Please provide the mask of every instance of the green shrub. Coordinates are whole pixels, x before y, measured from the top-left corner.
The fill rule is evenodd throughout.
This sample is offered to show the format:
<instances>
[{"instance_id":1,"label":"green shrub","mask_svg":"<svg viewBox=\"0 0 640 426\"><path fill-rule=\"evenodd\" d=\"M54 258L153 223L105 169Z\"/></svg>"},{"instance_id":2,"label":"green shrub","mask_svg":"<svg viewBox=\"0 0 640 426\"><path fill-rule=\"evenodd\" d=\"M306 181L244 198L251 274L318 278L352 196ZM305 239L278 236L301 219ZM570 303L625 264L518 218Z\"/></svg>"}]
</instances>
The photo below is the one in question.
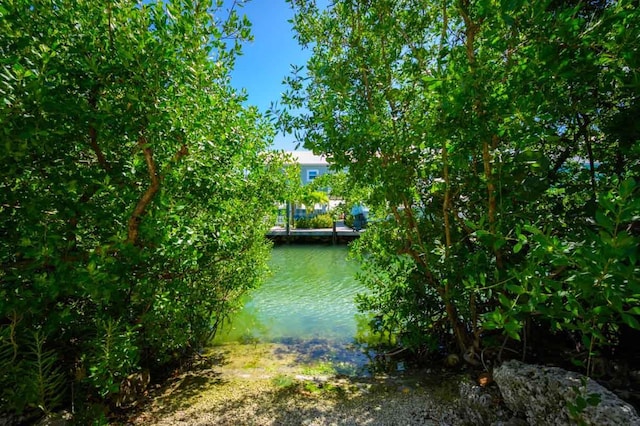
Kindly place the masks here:
<instances>
[{"instance_id":1,"label":"green shrub","mask_svg":"<svg viewBox=\"0 0 640 426\"><path fill-rule=\"evenodd\" d=\"M526 320L535 312L543 315L554 332L562 331L574 334L586 357L575 362L585 367L588 374L592 374L592 360L603 348L617 344L622 326L640 331L638 302L640 298L639 273L637 258L640 238L632 232L631 224L640 216L640 200L637 196L637 185L633 179L628 179L617 185L602 191L599 195L594 224L581 235L567 234L558 236L553 228L543 230L533 226L526 226L516 234L517 242L514 251L527 250L527 257L521 268L511 269L512 279L503 292L510 297L500 297L500 305L486 315L485 329L503 329L509 337L520 340Z\"/></svg>"},{"instance_id":2,"label":"green shrub","mask_svg":"<svg viewBox=\"0 0 640 426\"><path fill-rule=\"evenodd\" d=\"M203 347L246 290L259 285L266 271L270 243L263 238L269 226L265 220L278 200L285 198L283 157L266 153L271 127L256 110L245 108L227 79L238 45L221 41L229 31L238 42L248 34L247 23L228 13L229 23L220 22L215 8L199 7L189 2L123 2L120 8L90 2L29 2L18 0L0 6L0 46L15 46L3 59L3 137L0 152L0 411L32 417L75 401L74 409L93 415L95 407L114 405L126 377L145 371L165 370L181 358ZM212 48L218 59L211 60Z\"/></svg>"},{"instance_id":3,"label":"green shrub","mask_svg":"<svg viewBox=\"0 0 640 426\"><path fill-rule=\"evenodd\" d=\"M332 228L333 224L333 218L328 214L321 214L311 219L311 227L314 228Z\"/></svg>"},{"instance_id":4,"label":"green shrub","mask_svg":"<svg viewBox=\"0 0 640 426\"><path fill-rule=\"evenodd\" d=\"M346 214L344 218L344 222L345 226L352 228L354 224L354 219L353 215L349 214Z\"/></svg>"},{"instance_id":5,"label":"green shrub","mask_svg":"<svg viewBox=\"0 0 640 426\"><path fill-rule=\"evenodd\" d=\"M295 228L300 229L306 229L311 227L310 224L310 218L306 218L302 217L302 218L295 219Z\"/></svg>"},{"instance_id":6,"label":"green shrub","mask_svg":"<svg viewBox=\"0 0 640 426\"><path fill-rule=\"evenodd\" d=\"M97 392L102 398L111 399L119 392L121 381L130 373L135 370L139 362L139 350L136 346L137 334L132 326L122 326L119 321L110 318L105 321L96 320L96 335L91 341L90 349L85 352L83 362L87 370L87 381Z\"/></svg>"},{"instance_id":7,"label":"green shrub","mask_svg":"<svg viewBox=\"0 0 640 426\"><path fill-rule=\"evenodd\" d=\"M321 214L311 218L302 218L296 219L295 223L296 228L303 229L312 229L333 228L333 217L329 214Z\"/></svg>"},{"instance_id":8,"label":"green shrub","mask_svg":"<svg viewBox=\"0 0 640 426\"><path fill-rule=\"evenodd\" d=\"M44 415L59 406L63 398L65 387L65 379L56 353L52 350L47 348L45 336L39 331L33 332L28 332L23 335L17 330L18 321L14 321L8 326L0 327L0 406L5 409L21 415L29 410L40 410Z\"/></svg>"}]
</instances>

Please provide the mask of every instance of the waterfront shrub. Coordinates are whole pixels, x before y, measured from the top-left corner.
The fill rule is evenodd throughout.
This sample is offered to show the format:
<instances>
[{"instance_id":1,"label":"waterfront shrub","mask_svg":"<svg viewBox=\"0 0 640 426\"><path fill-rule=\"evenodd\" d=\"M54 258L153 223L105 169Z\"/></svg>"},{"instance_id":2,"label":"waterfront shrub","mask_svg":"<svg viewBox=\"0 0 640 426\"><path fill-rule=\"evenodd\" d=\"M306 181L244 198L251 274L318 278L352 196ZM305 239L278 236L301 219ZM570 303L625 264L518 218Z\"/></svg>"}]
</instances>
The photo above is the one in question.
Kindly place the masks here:
<instances>
[{"instance_id":1,"label":"waterfront shrub","mask_svg":"<svg viewBox=\"0 0 640 426\"><path fill-rule=\"evenodd\" d=\"M521 357L540 352L555 337L590 373L593 355L607 351L618 356L638 352L640 273L638 246L638 179L640 175L639 74L635 40L640 36L640 12L631 0L615 2L532 2L514 1L476 2L391 2L383 0L338 2L321 11L312 0L298 0L294 22L300 43L314 48L304 74L295 72L289 78L288 109L278 115L284 131L300 130L305 147L332 159L333 167L349 169L347 188L368 188L362 202L386 220L372 224L353 246L364 267L360 277L371 292L359 299L360 307L371 314L373 328L396 336L399 343L418 352L440 350L457 353L476 365L484 355L514 351ZM305 114L292 115L303 107Z\"/></svg>"},{"instance_id":2,"label":"waterfront shrub","mask_svg":"<svg viewBox=\"0 0 640 426\"><path fill-rule=\"evenodd\" d=\"M354 225L354 222L355 218L350 213L346 213L344 216L344 223L346 227L350 227L351 229Z\"/></svg>"},{"instance_id":3,"label":"waterfront shrub","mask_svg":"<svg viewBox=\"0 0 640 426\"><path fill-rule=\"evenodd\" d=\"M296 228L301 229L316 229L333 228L333 217L329 214L320 214L310 218L302 218L296 219Z\"/></svg>"},{"instance_id":4,"label":"waterfront shrub","mask_svg":"<svg viewBox=\"0 0 640 426\"><path fill-rule=\"evenodd\" d=\"M344 216L344 223L346 227L348 227L353 228L355 223L355 217L350 213L346 213ZM366 218L364 222L365 223L361 223L361 227L363 228L367 228L368 222Z\"/></svg>"},{"instance_id":5,"label":"waterfront shrub","mask_svg":"<svg viewBox=\"0 0 640 426\"><path fill-rule=\"evenodd\" d=\"M1 115L3 134L0 153L0 418L6 412L32 414L73 403L80 412L83 405L99 407L96 412L109 412L115 405L126 377L150 369L153 375L204 346L244 292L261 283L270 246L265 237L274 205L282 198L284 162L278 154L265 154L274 129L255 109L243 107L243 96L230 87L228 76L243 39L249 38L249 22L203 2L141 2L126 0L116 2L16 0L0 5L0 71Z\"/></svg>"},{"instance_id":6,"label":"waterfront shrub","mask_svg":"<svg viewBox=\"0 0 640 426\"><path fill-rule=\"evenodd\" d=\"M311 228L310 223L310 218L302 217L295 219L295 228L300 229L307 229Z\"/></svg>"},{"instance_id":7,"label":"waterfront shrub","mask_svg":"<svg viewBox=\"0 0 640 426\"><path fill-rule=\"evenodd\" d=\"M311 219L311 223L310 224L312 228L332 228L333 226L333 219L331 215L329 214L320 214Z\"/></svg>"},{"instance_id":8,"label":"waterfront shrub","mask_svg":"<svg viewBox=\"0 0 640 426\"><path fill-rule=\"evenodd\" d=\"M500 304L486 316L485 329L505 328L510 337L519 340L529 316L533 311L542 316L552 330L574 336L575 344L582 349L582 354L574 357L574 362L584 367L588 373L592 372L594 356L599 356L611 346L627 345L632 342L622 340L621 328L640 329L638 318L640 314L640 271L638 267L640 236L631 228L640 216L640 200L637 196L636 182L628 178L617 187L600 195L594 221L583 233L577 234L554 235L553 228L542 229L529 225L516 234L517 241L514 251L527 250L526 262L510 270L513 283L506 287L505 295L511 296L500 299Z\"/></svg>"}]
</instances>

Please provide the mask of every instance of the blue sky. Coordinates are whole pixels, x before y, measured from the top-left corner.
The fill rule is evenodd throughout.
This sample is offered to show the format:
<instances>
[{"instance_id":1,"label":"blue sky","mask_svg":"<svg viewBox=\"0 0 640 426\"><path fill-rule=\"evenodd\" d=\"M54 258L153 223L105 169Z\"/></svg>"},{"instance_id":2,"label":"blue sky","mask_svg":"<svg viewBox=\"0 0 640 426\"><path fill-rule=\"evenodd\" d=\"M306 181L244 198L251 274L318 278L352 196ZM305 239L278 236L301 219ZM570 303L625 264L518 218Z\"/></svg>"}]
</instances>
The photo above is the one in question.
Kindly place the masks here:
<instances>
[{"instance_id":1,"label":"blue sky","mask_svg":"<svg viewBox=\"0 0 640 426\"><path fill-rule=\"evenodd\" d=\"M310 54L309 50L303 50L294 39L294 33L288 20L293 17L293 11L285 0L252 0L238 10L240 15L246 15L252 23L252 33L255 41L243 45L243 55L237 58L235 68L231 75L233 87L246 89L248 96L248 104L257 106L263 112L267 110L272 102L279 101L281 93L286 89L282 82L283 78L290 73L291 64L304 65ZM272 148L278 149L293 150L295 146L294 136L277 134Z\"/></svg>"}]
</instances>

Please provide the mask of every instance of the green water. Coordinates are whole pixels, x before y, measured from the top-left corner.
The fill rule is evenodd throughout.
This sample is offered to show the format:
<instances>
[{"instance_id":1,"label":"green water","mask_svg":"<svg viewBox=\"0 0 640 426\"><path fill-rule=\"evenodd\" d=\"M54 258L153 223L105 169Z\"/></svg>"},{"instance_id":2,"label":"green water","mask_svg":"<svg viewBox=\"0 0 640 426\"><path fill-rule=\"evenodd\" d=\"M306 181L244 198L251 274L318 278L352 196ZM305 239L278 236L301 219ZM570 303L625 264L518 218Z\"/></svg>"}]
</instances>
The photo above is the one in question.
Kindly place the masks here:
<instances>
[{"instance_id":1,"label":"green water","mask_svg":"<svg viewBox=\"0 0 640 426\"><path fill-rule=\"evenodd\" d=\"M347 260L348 248L340 246L292 245L274 247L270 264L272 274L264 284L247 296L244 308L223 329L216 340L220 342L238 341L285 342L317 339L337 342L351 342L357 334L359 317L354 301L354 295L365 290L354 277L359 268L355 260Z\"/></svg>"}]
</instances>

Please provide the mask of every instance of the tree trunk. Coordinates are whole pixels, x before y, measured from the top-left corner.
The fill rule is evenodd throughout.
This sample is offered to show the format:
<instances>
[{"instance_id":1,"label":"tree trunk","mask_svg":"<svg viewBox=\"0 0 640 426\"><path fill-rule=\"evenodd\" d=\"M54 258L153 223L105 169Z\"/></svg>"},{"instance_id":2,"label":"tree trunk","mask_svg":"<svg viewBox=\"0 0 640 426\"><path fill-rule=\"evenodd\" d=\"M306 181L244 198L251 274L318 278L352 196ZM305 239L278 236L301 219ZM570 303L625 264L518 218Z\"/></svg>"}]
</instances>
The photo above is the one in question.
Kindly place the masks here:
<instances>
[{"instance_id":1,"label":"tree trunk","mask_svg":"<svg viewBox=\"0 0 640 426\"><path fill-rule=\"evenodd\" d=\"M150 183L149 187L145 191L135 207L133 212L129 218L128 225L127 243L136 244L139 236L139 228L141 220L146 212L148 207L158 191L160 187L160 177L159 177L151 148L148 145L145 135L140 135L138 139L138 145L141 149L145 158L147 165Z\"/></svg>"}]
</instances>

